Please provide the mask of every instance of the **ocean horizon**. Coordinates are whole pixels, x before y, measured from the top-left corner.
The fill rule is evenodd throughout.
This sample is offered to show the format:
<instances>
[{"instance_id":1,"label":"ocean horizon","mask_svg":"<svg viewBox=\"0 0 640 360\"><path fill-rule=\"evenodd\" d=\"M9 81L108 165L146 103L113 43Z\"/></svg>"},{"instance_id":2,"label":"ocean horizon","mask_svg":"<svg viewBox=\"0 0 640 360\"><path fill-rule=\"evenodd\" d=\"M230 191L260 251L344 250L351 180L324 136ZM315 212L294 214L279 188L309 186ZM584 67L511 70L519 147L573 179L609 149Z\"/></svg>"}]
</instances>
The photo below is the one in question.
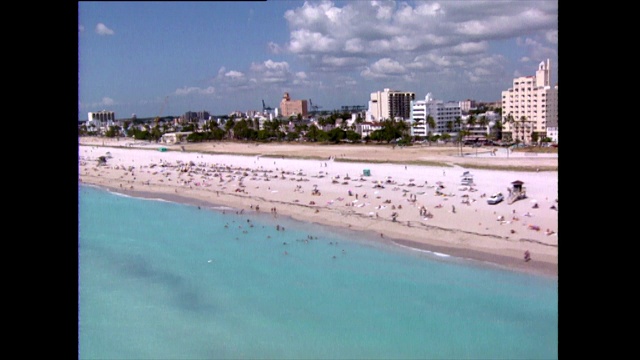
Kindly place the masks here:
<instances>
[{"instance_id":1,"label":"ocean horizon","mask_svg":"<svg viewBox=\"0 0 640 360\"><path fill-rule=\"evenodd\" d=\"M78 321L78 359L558 359L558 278L517 272L443 254L412 249L376 240L373 235L302 222L263 210L259 213L218 206L198 206L155 199L143 199L111 192L97 187L79 184L78 233L79 258Z\"/></svg>"}]
</instances>

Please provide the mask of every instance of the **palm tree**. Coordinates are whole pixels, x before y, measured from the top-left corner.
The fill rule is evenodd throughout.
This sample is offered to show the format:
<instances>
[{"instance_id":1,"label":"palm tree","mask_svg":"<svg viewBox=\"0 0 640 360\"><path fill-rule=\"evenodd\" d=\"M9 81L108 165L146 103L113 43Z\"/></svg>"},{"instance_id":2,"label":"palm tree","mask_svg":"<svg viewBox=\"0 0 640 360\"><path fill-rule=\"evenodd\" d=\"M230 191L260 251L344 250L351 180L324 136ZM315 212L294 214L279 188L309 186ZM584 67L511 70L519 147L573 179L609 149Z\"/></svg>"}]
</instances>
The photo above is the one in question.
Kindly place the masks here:
<instances>
[{"instance_id":1,"label":"palm tree","mask_svg":"<svg viewBox=\"0 0 640 360\"><path fill-rule=\"evenodd\" d=\"M478 124L484 128L486 131L486 126L487 126L489 122L486 116L482 116L477 120L477 124Z\"/></svg>"},{"instance_id":2,"label":"palm tree","mask_svg":"<svg viewBox=\"0 0 640 360\"><path fill-rule=\"evenodd\" d=\"M500 135L500 139L501 139L502 129L502 122L500 121L495 121L493 127L490 126L489 129L489 135L493 137L494 132L496 135L496 141L498 138L498 134ZM494 129L497 131L492 131L492 129Z\"/></svg>"},{"instance_id":3,"label":"palm tree","mask_svg":"<svg viewBox=\"0 0 640 360\"><path fill-rule=\"evenodd\" d=\"M521 125L520 126L522 130L522 138L523 144L527 145L526 144L526 142L527 128L526 130L527 117L523 115L524 116L521 116L519 121Z\"/></svg>"},{"instance_id":4,"label":"palm tree","mask_svg":"<svg viewBox=\"0 0 640 360\"><path fill-rule=\"evenodd\" d=\"M446 126L447 132L451 137L451 134L449 133L453 132L454 122L452 121L447 121Z\"/></svg>"},{"instance_id":5,"label":"palm tree","mask_svg":"<svg viewBox=\"0 0 640 360\"><path fill-rule=\"evenodd\" d=\"M477 121L476 117L472 115L471 114L467 120L467 124L471 127L474 127L476 125Z\"/></svg>"},{"instance_id":6,"label":"palm tree","mask_svg":"<svg viewBox=\"0 0 640 360\"><path fill-rule=\"evenodd\" d=\"M428 115L426 121L426 122L428 126L427 136L429 145L430 145L430 134L432 133L432 129L435 130L437 126L437 125L434 119L431 115Z\"/></svg>"},{"instance_id":7,"label":"palm tree","mask_svg":"<svg viewBox=\"0 0 640 360\"><path fill-rule=\"evenodd\" d=\"M505 119L503 123L509 124L511 132L511 137L510 141L513 141L513 134L514 132L512 128L511 130L511 124L512 126L515 120L512 114L513 113L509 113Z\"/></svg>"},{"instance_id":8,"label":"palm tree","mask_svg":"<svg viewBox=\"0 0 640 360\"><path fill-rule=\"evenodd\" d=\"M404 120L401 120L396 122L396 128L403 136L406 135L407 131L410 129L408 125Z\"/></svg>"},{"instance_id":9,"label":"palm tree","mask_svg":"<svg viewBox=\"0 0 640 360\"><path fill-rule=\"evenodd\" d=\"M456 128L456 129L460 130L461 129L461 125L462 121L461 117L456 117L453 123L455 124Z\"/></svg>"},{"instance_id":10,"label":"palm tree","mask_svg":"<svg viewBox=\"0 0 640 360\"><path fill-rule=\"evenodd\" d=\"M467 130L460 130L458 133L457 139L459 143L460 147L460 156L462 156L463 141L464 137L468 136L471 133Z\"/></svg>"}]
</instances>

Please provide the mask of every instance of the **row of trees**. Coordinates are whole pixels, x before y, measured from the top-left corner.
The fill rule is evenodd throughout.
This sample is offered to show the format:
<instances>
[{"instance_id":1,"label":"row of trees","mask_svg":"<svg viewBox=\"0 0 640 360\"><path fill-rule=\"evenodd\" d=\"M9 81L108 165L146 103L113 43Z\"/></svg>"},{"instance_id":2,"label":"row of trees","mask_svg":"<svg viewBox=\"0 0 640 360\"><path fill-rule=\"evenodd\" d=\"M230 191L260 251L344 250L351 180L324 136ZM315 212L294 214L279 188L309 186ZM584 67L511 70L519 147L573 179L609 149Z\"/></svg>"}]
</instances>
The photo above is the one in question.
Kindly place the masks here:
<instances>
[{"instance_id":1,"label":"row of trees","mask_svg":"<svg viewBox=\"0 0 640 360\"><path fill-rule=\"evenodd\" d=\"M355 130L357 124L362 123L363 119L359 116L351 126L344 121L338 124L338 119L345 119L349 114L334 113L318 119L318 126L304 122L299 116L286 119L275 119L265 121L261 130L258 119L248 119L231 116L222 125L215 121L210 121L200 127L196 118L179 128L183 132L192 132L186 139L191 142L197 142L217 140L272 141L294 141L303 140L313 142L332 142L330 143L369 141L404 144L408 144L413 140L426 140L431 143L439 140L450 141L454 129L458 129L456 139L462 148L464 138L472 134L471 129L477 125L487 126L490 122L483 116L479 117L471 115L464 124L460 117L446 124L447 131L439 135L433 135L432 129L436 129L437 124L431 115L423 121L415 123L413 127L427 125L429 130L425 138L411 138L409 125L403 121L396 121L389 119L382 121L380 129L363 138ZM176 131L165 122L160 123L156 117L155 121L144 123L139 126L131 126L131 120L125 120L122 128L116 125L112 126L106 131L105 136L110 137L126 136L138 140L157 141L168 131ZM491 140L500 140L502 124L499 120L494 123L494 131L489 131ZM97 135L94 124L87 126L83 125L80 130L80 135ZM528 122L524 116L517 122L510 113L505 122L512 124L524 124ZM531 142L538 142L538 133L533 132L531 138ZM336 126L331 130L325 131L321 128L329 125ZM508 135L506 141L512 141ZM516 143L520 142L520 138L516 138ZM291 128L288 123L294 124Z\"/></svg>"}]
</instances>

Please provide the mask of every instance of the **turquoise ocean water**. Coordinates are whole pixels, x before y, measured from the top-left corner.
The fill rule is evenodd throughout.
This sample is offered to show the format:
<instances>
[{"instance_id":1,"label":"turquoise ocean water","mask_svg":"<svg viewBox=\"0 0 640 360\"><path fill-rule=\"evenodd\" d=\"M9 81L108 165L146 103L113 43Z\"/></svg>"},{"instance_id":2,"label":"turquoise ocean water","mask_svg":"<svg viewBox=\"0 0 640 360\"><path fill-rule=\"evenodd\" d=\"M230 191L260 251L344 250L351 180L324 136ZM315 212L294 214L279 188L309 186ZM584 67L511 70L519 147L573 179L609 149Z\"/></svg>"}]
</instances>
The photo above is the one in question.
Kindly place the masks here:
<instances>
[{"instance_id":1,"label":"turquoise ocean water","mask_svg":"<svg viewBox=\"0 0 640 360\"><path fill-rule=\"evenodd\" d=\"M511 272L450 258L384 244L364 236L271 215L267 209L258 214L221 208L207 208L155 200L140 199L114 194L91 186L79 185L78 352L82 359L558 359L558 279Z\"/></svg>"}]
</instances>

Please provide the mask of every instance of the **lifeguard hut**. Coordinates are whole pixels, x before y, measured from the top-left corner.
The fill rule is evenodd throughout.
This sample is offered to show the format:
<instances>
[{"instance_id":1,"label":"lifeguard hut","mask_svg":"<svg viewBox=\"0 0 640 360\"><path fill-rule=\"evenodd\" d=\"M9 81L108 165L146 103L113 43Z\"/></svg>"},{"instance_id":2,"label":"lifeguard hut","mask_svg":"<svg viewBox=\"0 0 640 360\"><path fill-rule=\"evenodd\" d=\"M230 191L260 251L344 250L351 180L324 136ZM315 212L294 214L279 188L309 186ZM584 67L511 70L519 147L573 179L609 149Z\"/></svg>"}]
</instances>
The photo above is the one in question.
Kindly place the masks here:
<instances>
[{"instance_id":1,"label":"lifeguard hut","mask_svg":"<svg viewBox=\"0 0 640 360\"><path fill-rule=\"evenodd\" d=\"M511 204L516 201L522 199L526 198L526 188L522 186L525 183L519 180L516 180L511 183L512 187L509 190L508 204Z\"/></svg>"}]
</instances>

